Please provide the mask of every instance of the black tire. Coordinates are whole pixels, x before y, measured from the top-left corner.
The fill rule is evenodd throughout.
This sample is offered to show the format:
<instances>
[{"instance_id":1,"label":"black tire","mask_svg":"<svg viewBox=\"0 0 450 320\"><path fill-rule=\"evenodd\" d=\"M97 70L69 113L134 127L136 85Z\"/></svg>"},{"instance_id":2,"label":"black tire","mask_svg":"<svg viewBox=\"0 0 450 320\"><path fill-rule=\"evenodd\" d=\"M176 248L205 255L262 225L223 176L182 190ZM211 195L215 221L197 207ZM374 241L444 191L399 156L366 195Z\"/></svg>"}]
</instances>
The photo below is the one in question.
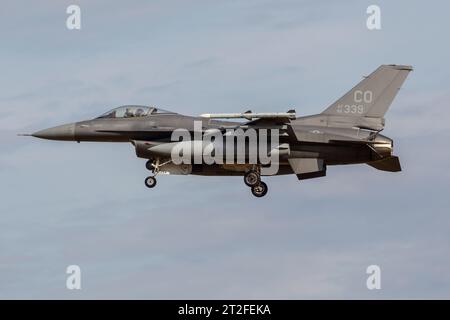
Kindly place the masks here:
<instances>
[{"instance_id":1,"label":"black tire","mask_svg":"<svg viewBox=\"0 0 450 320\"><path fill-rule=\"evenodd\" d=\"M247 186L252 187L258 185L260 182L260 176L257 172L252 170L252 171L247 172L244 176L244 182Z\"/></svg>"},{"instance_id":2,"label":"black tire","mask_svg":"<svg viewBox=\"0 0 450 320\"><path fill-rule=\"evenodd\" d=\"M145 179L145 184L148 188L152 188L156 186L157 182L156 178L152 176L150 176Z\"/></svg>"},{"instance_id":3,"label":"black tire","mask_svg":"<svg viewBox=\"0 0 450 320\"><path fill-rule=\"evenodd\" d=\"M152 164L153 164L153 160L148 160L145 165L146 169L148 169L148 170L153 172L154 170L154 168Z\"/></svg>"},{"instance_id":4,"label":"black tire","mask_svg":"<svg viewBox=\"0 0 450 320\"><path fill-rule=\"evenodd\" d=\"M268 190L267 184L261 181L259 184L252 187L251 188L252 194L256 197L262 197L266 195Z\"/></svg>"}]
</instances>

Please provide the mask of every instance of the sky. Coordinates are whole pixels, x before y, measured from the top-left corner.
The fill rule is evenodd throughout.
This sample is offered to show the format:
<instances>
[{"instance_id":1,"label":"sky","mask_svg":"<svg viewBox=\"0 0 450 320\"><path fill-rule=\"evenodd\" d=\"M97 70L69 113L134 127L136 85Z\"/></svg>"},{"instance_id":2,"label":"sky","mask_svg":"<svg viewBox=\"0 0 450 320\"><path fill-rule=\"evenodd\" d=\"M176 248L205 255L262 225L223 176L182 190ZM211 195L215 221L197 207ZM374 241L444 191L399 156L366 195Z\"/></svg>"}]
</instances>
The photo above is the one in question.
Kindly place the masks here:
<instances>
[{"instance_id":1,"label":"sky","mask_svg":"<svg viewBox=\"0 0 450 320\"><path fill-rule=\"evenodd\" d=\"M450 231L449 164L450 76L448 30L449 1L270 1L266 0L232 1L21 1L2 1L0 15L0 262L0 299L384 299L450 298ZM395 140L395 154L401 158L402 173L380 172L366 165L328 167L327 177L299 182L294 175L263 178L270 188L265 198L255 199L239 177L159 176L156 189L144 188L145 160L136 158L132 144L59 142L16 136L61 124L92 118L123 104L149 104L184 114L231 112L283 112L295 107L298 116L320 113L380 64L413 64L413 69L386 116L385 134ZM81 269L81 290L66 289L66 267L77 264ZM67 7L73 3L81 7L81 30L66 29ZM368 30L366 8L373 3L381 8L381 30ZM367 266L378 265L381 270L381 290L367 290Z\"/></svg>"}]
</instances>

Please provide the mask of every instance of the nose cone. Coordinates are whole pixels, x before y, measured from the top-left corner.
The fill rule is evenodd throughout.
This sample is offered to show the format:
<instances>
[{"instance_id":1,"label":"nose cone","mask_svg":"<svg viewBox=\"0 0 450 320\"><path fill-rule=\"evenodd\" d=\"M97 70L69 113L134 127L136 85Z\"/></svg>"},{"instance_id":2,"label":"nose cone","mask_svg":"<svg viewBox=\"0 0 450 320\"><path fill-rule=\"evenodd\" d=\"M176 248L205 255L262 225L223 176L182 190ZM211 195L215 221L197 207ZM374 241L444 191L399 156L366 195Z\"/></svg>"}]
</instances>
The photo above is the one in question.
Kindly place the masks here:
<instances>
[{"instance_id":1,"label":"nose cone","mask_svg":"<svg viewBox=\"0 0 450 320\"><path fill-rule=\"evenodd\" d=\"M71 124L67 124L50 128L39 131L32 134L32 136L39 138L53 140L58 140L73 141L75 138L75 124L73 123Z\"/></svg>"}]
</instances>

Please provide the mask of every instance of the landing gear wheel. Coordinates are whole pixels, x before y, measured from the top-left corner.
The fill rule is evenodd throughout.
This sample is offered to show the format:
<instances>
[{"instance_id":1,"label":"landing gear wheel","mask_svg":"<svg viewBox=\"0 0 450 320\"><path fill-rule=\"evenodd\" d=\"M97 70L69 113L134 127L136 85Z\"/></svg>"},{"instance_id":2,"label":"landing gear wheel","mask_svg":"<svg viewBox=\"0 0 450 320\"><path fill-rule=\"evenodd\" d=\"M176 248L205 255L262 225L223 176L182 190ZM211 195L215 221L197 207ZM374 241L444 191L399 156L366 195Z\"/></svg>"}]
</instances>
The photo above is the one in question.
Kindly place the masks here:
<instances>
[{"instance_id":1,"label":"landing gear wheel","mask_svg":"<svg viewBox=\"0 0 450 320\"><path fill-rule=\"evenodd\" d=\"M257 197L262 197L267 194L268 189L267 184L261 181L259 184L251 187L252 194Z\"/></svg>"},{"instance_id":2,"label":"landing gear wheel","mask_svg":"<svg viewBox=\"0 0 450 320\"><path fill-rule=\"evenodd\" d=\"M145 179L145 184L148 188L152 188L155 187L157 182L155 177L151 176L150 176Z\"/></svg>"},{"instance_id":3,"label":"landing gear wheel","mask_svg":"<svg viewBox=\"0 0 450 320\"><path fill-rule=\"evenodd\" d=\"M153 160L148 160L145 165L146 169L148 169L148 170L153 172L155 168L154 168L153 164Z\"/></svg>"},{"instance_id":4,"label":"landing gear wheel","mask_svg":"<svg viewBox=\"0 0 450 320\"><path fill-rule=\"evenodd\" d=\"M247 186L252 187L258 185L260 182L260 176L257 172L252 170L252 171L247 172L244 176L244 181Z\"/></svg>"}]
</instances>

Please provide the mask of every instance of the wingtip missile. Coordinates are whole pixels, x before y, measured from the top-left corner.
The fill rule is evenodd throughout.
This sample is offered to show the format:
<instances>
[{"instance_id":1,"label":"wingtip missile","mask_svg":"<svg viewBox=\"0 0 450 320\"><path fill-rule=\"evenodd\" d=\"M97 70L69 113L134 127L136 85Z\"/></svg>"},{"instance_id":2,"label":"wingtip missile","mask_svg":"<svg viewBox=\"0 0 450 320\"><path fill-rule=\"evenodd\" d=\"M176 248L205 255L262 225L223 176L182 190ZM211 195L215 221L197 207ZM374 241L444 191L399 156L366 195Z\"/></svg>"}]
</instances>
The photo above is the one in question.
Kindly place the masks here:
<instances>
[{"instance_id":1,"label":"wingtip missile","mask_svg":"<svg viewBox=\"0 0 450 320\"><path fill-rule=\"evenodd\" d=\"M239 118L243 118L249 120L263 118L284 118L295 119L296 117L295 110L289 110L288 112L280 113L252 113L248 112L242 113L231 113L205 114L201 114L200 117L214 119L222 119Z\"/></svg>"}]
</instances>

